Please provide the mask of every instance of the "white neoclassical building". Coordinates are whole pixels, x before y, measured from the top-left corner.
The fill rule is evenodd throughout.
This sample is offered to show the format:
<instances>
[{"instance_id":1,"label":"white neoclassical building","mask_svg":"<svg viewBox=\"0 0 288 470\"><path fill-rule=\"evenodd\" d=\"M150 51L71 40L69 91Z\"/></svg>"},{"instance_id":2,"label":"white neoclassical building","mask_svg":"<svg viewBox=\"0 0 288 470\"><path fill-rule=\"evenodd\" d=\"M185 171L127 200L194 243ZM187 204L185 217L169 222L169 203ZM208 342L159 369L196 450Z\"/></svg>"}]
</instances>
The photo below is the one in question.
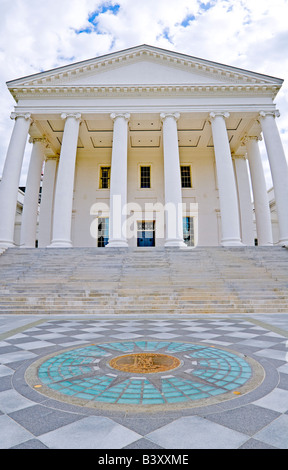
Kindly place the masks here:
<instances>
[{"instance_id":1,"label":"white neoclassical building","mask_svg":"<svg viewBox=\"0 0 288 470\"><path fill-rule=\"evenodd\" d=\"M278 113L274 101L283 81L277 78L145 45L128 49L8 82L8 87L16 102L15 110L10 117L15 121L0 186L0 246L15 246L15 218L20 174L28 136L33 145L27 180L18 246L34 247L37 240L38 247L60 247L81 246L85 247L168 246L233 246L254 245L252 198L254 202L258 245L273 244L269 203L258 143L263 136L271 170L278 221L278 243L288 246L288 168L276 122ZM39 208L39 188L41 184L41 203Z\"/></svg>"}]
</instances>

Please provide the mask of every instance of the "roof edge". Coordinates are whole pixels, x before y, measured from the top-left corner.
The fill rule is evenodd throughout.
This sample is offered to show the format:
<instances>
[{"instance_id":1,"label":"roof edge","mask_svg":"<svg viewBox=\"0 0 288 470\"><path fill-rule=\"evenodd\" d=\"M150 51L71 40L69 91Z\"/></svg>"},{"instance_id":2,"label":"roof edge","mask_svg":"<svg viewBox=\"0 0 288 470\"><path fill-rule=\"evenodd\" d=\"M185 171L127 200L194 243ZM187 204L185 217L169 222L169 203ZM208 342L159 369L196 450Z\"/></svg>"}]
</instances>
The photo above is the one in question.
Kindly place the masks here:
<instances>
[{"instance_id":1,"label":"roof edge","mask_svg":"<svg viewBox=\"0 0 288 470\"><path fill-rule=\"evenodd\" d=\"M256 77L276 81L279 85L283 85L284 79L277 77L268 75L237 67L193 56L175 51L169 50L146 44L140 44L142 45L135 46L95 57L81 61L75 62L51 69L10 80L5 82L8 88L9 88L24 80L35 79L39 79L44 76L63 72L71 68L87 66L96 61L102 62L101 61L107 60L113 56L116 58L120 56L134 52L145 51L155 52L177 57L179 59L196 61L209 66L217 68L225 68L236 73L246 74Z\"/></svg>"}]
</instances>

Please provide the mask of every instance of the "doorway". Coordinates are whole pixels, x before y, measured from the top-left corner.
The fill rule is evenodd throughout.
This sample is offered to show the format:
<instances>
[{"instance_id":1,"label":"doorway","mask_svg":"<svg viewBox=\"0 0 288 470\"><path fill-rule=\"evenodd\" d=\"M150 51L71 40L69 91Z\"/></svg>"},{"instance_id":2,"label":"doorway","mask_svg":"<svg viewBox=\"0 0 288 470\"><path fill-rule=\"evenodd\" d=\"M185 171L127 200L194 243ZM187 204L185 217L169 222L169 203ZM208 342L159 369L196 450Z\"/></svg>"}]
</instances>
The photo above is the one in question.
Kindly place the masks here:
<instances>
[{"instance_id":1,"label":"doorway","mask_svg":"<svg viewBox=\"0 0 288 470\"><path fill-rule=\"evenodd\" d=\"M140 247L154 247L155 245L155 221L138 221L137 224L137 246Z\"/></svg>"}]
</instances>

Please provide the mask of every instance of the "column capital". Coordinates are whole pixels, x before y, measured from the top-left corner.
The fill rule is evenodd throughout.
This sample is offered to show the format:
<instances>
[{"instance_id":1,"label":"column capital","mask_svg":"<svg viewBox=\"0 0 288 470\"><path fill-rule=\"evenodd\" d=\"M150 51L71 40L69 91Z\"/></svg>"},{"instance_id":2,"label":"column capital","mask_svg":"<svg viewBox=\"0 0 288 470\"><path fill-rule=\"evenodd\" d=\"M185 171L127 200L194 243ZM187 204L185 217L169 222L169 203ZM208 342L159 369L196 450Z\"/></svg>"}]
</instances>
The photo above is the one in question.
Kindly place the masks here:
<instances>
[{"instance_id":1,"label":"column capital","mask_svg":"<svg viewBox=\"0 0 288 470\"><path fill-rule=\"evenodd\" d=\"M66 120L66 119L71 117L75 119L76 120L81 120L81 113L62 113L61 115L61 119Z\"/></svg>"},{"instance_id":2,"label":"column capital","mask_svg":"<svg viewBox=\"0 0 288 470\"><path fill-rule=\"evenodd\" d=\"M19 117L21 117L25 119L26 120L30 120L28 121L32 122L31 113L12 112L10 116L11 119L14 120L15 120Z\"/></svg>"},{"instance_id":3,"label":"column capital","mask_svg":"<svg viewBox=\"0 0 288 470\"><path fill-rule=\"evenodd\" d=\"M241 144L245 145L250 141L254 141L259 142L257 141L262 141L262 136L251 136L245 135L241 140Z\"/></svg>"},{"instance_id":4,"label":"column capital","mask_svg":"<svg viewBox=\"0 0 288 470\"><path fill-rule=\"evenodd\" d=\"M114 122L117 118L122 118L126 120L127 121L129 121L130 117L130 114L128 113L112 113L111 112L110 117Z\"/></svg>"},{"instance_id":5,"label":"column capital","mask_svg":"<svg viewBox=\"0 0 288 470\"><path fill-rule=\"evenodd\" d=\"M166 118L171 117L177 121L180 117L180 113L176 112L177 113L161 113L160 116L162 123Z\"/></svg>"},{"instance_id":6,"label":"column capital","mask_svg":"<svg viewBox=\"0 0 288 470\"><path fill-rule=\"evenodd\" d=\"M260 111L259 114L259 118L260 120L268 116L271 116L275 118L278 117L280 117L280 113L279 110L274 110L276 111Z\"/></svg>"},{"instance_id":7,"label":"column capital","mask_svg":"<svg viewBox=\"0 0 288 470\"><path fill-rule=\"evenodd\" d=\"M239 159L247 160L247 158L246 154L235 154L233 151L231 154L232 160L241 160Z\"/></svg>"},{"instance_id":8,"label":"column capital","mask_svg":"<svg viewBox=\"0 0 288 470\"><path fill-rule=\"evenodd\" d=\"M50 143L48 139L44 136L45 137L39 137L35 138L31 137L29 139L29 143L35 144L36 143L40 143L46 146L47 147L49 147Z\"/></svg>"},{"instance_id":9,"label":"column capital","mask_svg":"<svg viewBox=\"0 0 288 470\"><path fill-rule=\"evenodd\" d=\"M45 157L45 162L50 161L56 161L56 163L59 159L60 155L59 154L55 154L53 155L49 155Z\"/></svg>"},{"instance_id":10,"label":"column capital","mask_svg":"<svg viewBox=\"0 0 288 470\"><path fill-rule=\"evenodd\" d=\"M217 117L221 117L225 119L229 117L231 115L227 112L212 112L209 114L210 120L210 122L216 118Z\"/></svg>"}]
</instances>

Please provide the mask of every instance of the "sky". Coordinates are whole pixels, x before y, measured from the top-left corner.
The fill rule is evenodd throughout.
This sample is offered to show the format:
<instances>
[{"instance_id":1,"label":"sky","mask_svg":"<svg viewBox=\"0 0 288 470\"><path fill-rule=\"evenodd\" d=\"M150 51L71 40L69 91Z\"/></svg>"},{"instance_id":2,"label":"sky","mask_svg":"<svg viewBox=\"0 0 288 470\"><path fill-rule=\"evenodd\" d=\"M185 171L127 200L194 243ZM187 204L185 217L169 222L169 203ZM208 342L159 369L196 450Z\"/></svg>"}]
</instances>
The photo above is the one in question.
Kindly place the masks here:
<instances>
[{"instance_id":1,"label":"sky","mask_svg":"<svg viewBox=\"0 0 288 470\"><path fill-rule=\"evenodd\" d=\"M288 0L106 0L0 0L0 174L1 176L13 125L10 114L14 109L15 103L6 86L7 81L72 63L142 44L154 46L284 79L284 83L275 101L281 115L277 122L287 159L288 151ZM27 142L20 185L25 185L31 149L31 145ZM260 145L268 190L272 184L264 145L262 141Z\"/></svg>"}]
</instances>

